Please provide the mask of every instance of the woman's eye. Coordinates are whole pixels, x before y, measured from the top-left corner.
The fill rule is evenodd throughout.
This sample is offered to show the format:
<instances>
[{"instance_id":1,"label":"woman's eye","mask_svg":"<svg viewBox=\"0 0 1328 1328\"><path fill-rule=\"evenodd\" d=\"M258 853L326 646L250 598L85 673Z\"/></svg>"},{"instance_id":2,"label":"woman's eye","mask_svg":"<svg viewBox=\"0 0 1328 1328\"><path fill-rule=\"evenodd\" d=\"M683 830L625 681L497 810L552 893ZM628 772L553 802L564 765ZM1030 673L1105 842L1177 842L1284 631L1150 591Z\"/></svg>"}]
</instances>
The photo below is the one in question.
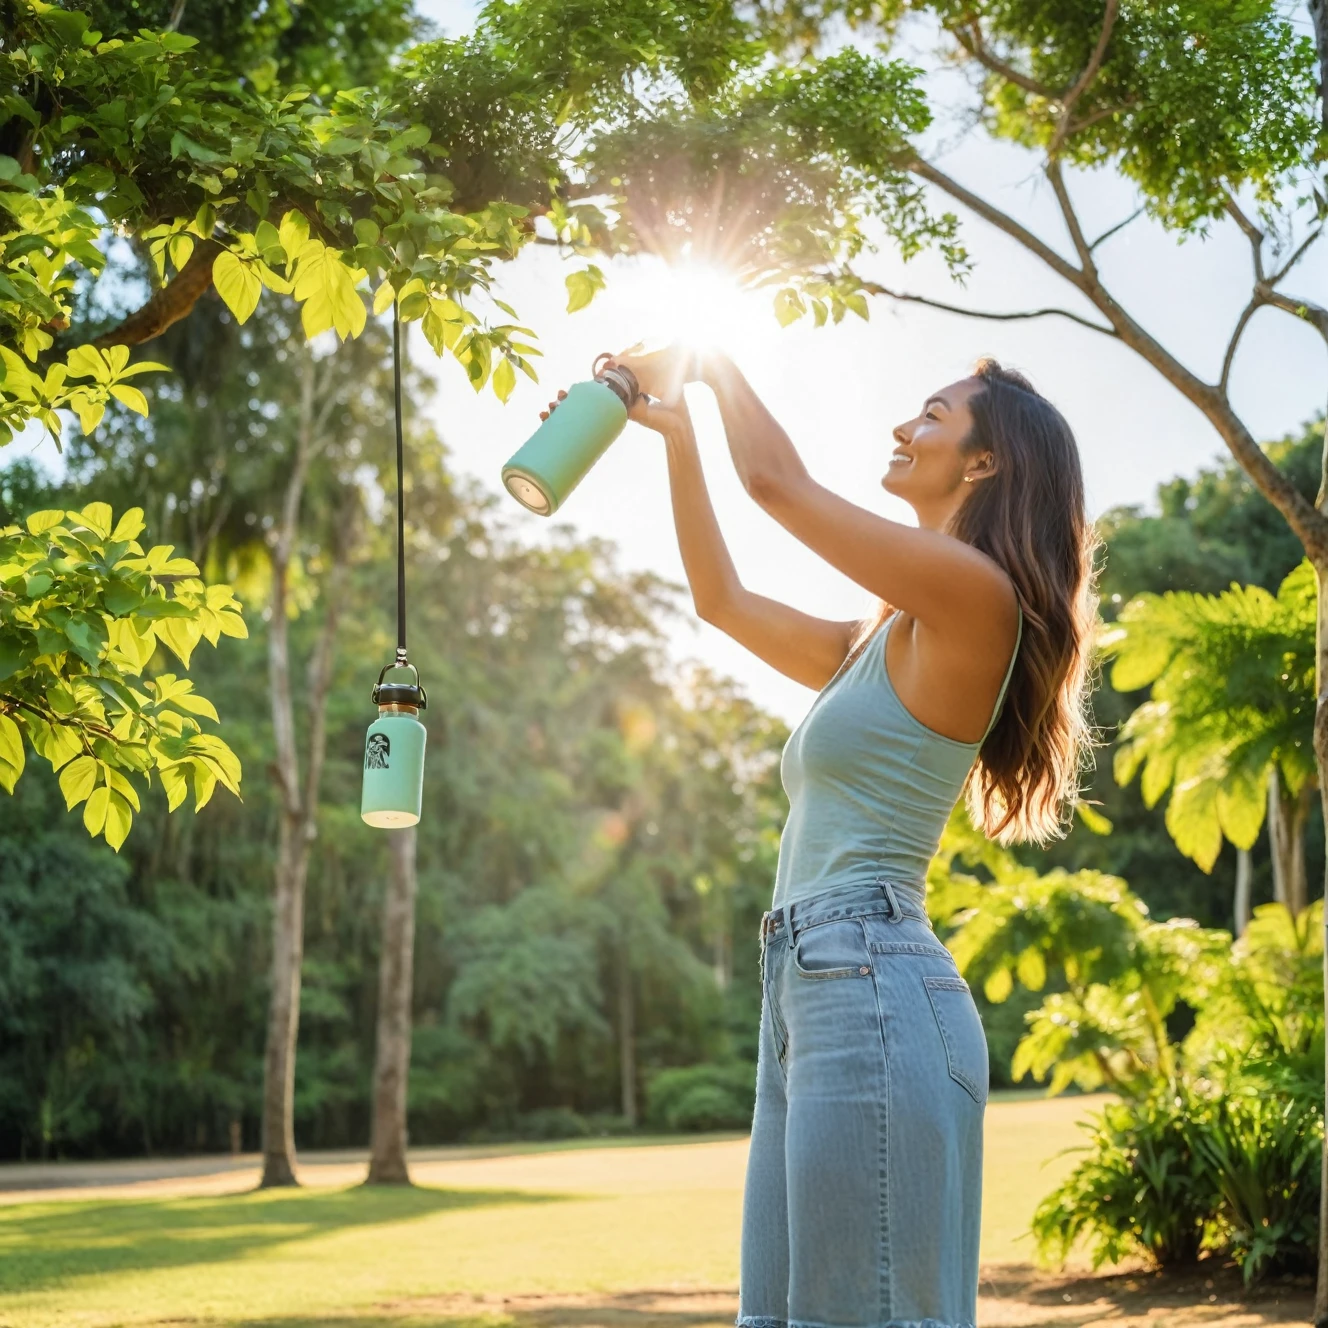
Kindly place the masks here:
<instances>
[{"instance_id":1,"label":"woman's eye","mask_svg":"<svg viewBox=\"0 0 1328 1328\"><path fill-rule=\"evenodd\" d=\"M935 415L935 413L929 410L924 417L929 420L933 420L939 422L939 417Z\"/></svg>"}]
</instances>

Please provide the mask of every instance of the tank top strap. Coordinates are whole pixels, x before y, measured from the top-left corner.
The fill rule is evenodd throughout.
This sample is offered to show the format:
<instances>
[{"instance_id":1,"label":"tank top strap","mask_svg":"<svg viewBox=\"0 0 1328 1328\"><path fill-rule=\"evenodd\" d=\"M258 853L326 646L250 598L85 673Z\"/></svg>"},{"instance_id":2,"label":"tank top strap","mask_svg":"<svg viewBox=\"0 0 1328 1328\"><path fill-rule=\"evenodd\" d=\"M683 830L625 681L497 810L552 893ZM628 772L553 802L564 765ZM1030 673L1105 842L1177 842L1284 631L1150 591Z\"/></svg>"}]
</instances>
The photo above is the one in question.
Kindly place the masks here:
<instances>
[{"instance_id":1,"label":"tank top strap","mask_svg":"<svg viewBox=\"0 0 1328 1328\"><path fill-rule=\"evenodd\" d=\"M984 742L998 722L1017 660L1021 644L1024 620L1021 607L1016 602L1017 616L1017 627L1016 640L1006 672L994 706L990 720L980 742Z\"/></svg>"}]
</instances>

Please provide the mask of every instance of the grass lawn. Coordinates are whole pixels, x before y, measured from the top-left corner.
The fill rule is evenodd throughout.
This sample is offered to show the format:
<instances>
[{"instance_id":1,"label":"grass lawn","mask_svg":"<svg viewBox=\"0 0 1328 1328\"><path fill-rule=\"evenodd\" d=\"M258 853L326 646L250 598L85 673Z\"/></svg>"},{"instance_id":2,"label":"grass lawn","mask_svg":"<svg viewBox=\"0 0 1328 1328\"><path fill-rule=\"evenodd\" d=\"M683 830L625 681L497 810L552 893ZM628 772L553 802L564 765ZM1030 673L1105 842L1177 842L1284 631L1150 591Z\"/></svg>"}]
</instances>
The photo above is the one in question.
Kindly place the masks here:
<instances>
[{"instance_id":1,"label":"grass lawn","mask_svg":"<svg viewBox=\"0 0 1328 1328\"><path fill-rule=\"evenodd\" d=\"M512 1319L501 1298L553 1297L565 1308L577 1299L628 1306L626 1320L564 1313L557 1323L730 1323L747 1140L733 1138L518 1151L477 1156L442 1150L420 1152L414 1164L417 1189L356 1189L362 1163L309 1160L302 1190L253 1192L254 1173L242 1170L135 1181L132 1164L97 1175L118 1190L63 1189L0 1204L0 1324L5 1328L130 1324L305 1325L390 1319L394 1326ZM1022 1236L1035 1203L1072 1163L1057 1154L1078 1143L1085 1099L994 1101L988 1112L983 1261L992 1265L1028 1262L1032 1250ZM627 1304L648 1289L672 1299L668 1313L643 1318Z\"/></svg>"}]
</instances>

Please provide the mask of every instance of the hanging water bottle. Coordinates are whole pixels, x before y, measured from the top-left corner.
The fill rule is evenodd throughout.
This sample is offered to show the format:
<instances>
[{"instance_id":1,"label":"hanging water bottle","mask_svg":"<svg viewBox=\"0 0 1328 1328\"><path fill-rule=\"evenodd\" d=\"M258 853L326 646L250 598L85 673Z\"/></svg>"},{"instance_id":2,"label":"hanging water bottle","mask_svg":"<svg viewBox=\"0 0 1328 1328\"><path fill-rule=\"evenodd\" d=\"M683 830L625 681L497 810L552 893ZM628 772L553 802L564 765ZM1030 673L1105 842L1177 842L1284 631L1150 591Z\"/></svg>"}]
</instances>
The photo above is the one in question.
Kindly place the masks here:
<instances>
[{"instance_id":1,"label":"hanging water bottle","mask_svg":"<svg viewBox=\"0 0 1328 1328\"><path fill-rule=\"evenodd\" d=\"M511 458L502 470L502 482L515 499L534 513L547 516L558 510L588 471L622 431L628 419L628 411L641 393L635 375L622 365L600 370L600 362L611 357L602 354L595 362L593 380L575 383L527 442Z\"/></svg>"},{"instance_id":2,"label":"hanging water bottle","mask_svg":"<svg viewBox=\"0 0 1328 1328\"><path fill-rule=\"evenodd\" d=\"M418 715L428 702L416 668L408 662L406 642L406 607L404 530L404 496L399 314L394 304L393 339L394 397L396 434L397 510L397 646L394 661L382 669L371 694L380 714L367 731L364 757L361 813L363 822L377 828L402 828L416 825L421 818L424 760L427 732ZM412 681L386 681L389 671L410 670Z\"/></svg>"},{"instance_id":3,"label":"hanging water bottle","mask_svg":"<svg viewBox=\"0 0 1328 1328\"><path fill-rule=\"evenodd\" d=\"M398 651L398 661L383 668L371 696L380 713L366 734L362 795L362 820L376 828L401 828L416 825L421 818L424 759L427 731L417 716L428 702L414 666L404 661L404 651ZM408 668L413 676L413 682L385 682L387 673Z\"/></svg>"}]
</instances>

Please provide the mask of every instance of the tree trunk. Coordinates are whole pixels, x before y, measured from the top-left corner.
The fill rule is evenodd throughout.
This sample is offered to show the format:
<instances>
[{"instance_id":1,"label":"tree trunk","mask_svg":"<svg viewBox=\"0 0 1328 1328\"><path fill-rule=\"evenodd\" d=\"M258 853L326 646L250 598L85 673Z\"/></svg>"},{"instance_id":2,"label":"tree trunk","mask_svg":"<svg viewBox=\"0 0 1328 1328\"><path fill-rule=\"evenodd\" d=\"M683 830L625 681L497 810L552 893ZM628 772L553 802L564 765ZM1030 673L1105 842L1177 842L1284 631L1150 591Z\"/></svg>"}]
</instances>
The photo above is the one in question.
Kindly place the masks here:
<instances>
[{"instance_id":1,"label":"tree trunk","mask_svg":"<svg viewBox=\"0 0 1328 1328\"><path fill-rule=\"evenodd\" d=\"M1321 803L1325 822L1328 826L1328 560L1315 560L1317 582L1316 643L1316 707L1314 720L1313 741ZM1321 1170L1321 1190L1318 1262L1314 1315L1315 1328L1328 1328L1328 1137L1326 1135ZM1328 903L1324 910L1325 941L1324 950L1325 994L1325 1017L1328 1018ZM1328 1062L1324 1072L1328 1090ZM1324 445L1328 451L1328 438Z\"/></svg>"},{"instance_id":2,"label":"tree trunk","mask_svg":"<svg viewBox=\"0 0 1328 1328\"><path fill-rule=\"evenodd\" d=\"M716 983L721 992L726 991L731 983L732 973L731 942L727 928L717 923L712 934L712 965Z\"/></svg>"},{"instance_id":3,"label":"tree trunk","mask_svg":"<svg viewBox=\"0 0 1328 1328\"><path fill-rule=\"evenodd\" d=\"M630 1127L637 1125L636 1067L635 1048L635 1015L629 947L625 937L619 937L617 949L617 966L619 1049L622 1113Z\"/></svg>"},{"instance_id":4,"label":"tree trunk","mask_svg":"<svg viewBox=\"0 0 1328 1328\"><path fill-rule=\"evenodd\" d=\"M1290 839L1290 856L1288 882L1288 906L1293 915L1299 917L1309 905L1309 898L1305 850L1305 838L1310 809L1315 790L1308 783L1289 805Z\"/></svg>"},{"instance_id":5,"label":"tree trunk","mask_svg":"<svg viewBox=\"0 0 1328 1328\"><path fill-rule=\"evenodd\" d=\"M1290 833L1285 801L1282 796L1280 777L1276 766L1271 766L1267 776L1268 795L1267 818L1274 901L1289 906L1291 860Z\"/></svg>"},{"instance_id":6,"label":"tree trunk","mask_svg":"<svg viewBox=\"0 0 1328 1328\"><path fill-rule=\"evenodd\" d=\"M260 1187L298 1184L293 1129L293 1097L303 943L304 894L311 848L317 833L317 817L326 734L326 705L349 558L357 531L353 506L338 523L332 567L323 590L324 622L309 665L307 686L308 724L305 775L302 784L292 696L288 622L289 573L299 534L300 508L309 467L335 396L321 391L316 365L306 346L303 352L301 405L293 463L283 498L282 515L272 543L273 576L268 629L268 668L272 710L274 757L272 768L280 801L279 841L275 875L272 974L265 1056L262 1114L263 1169Z\"/></svg>"},{"instance_id":7,"label":"tree trunk","mask_svg":"<svg viewBox=\"0 0 1328 1328\"><path fill-rule=\"evenodd\" d=\"M1268 823L1275 900L1285 905L1293 916L1299 916L1308 905L1308 886L1305 856L1305 834L1314 788L1307 784L1296 797L1288 797L1283 788L1276 767L1271 767L1268 776Z\"/></svg>"},{"instance_id":8,"label":"tree trunk","mask_svg":"<svg viewBox=\"0 0 1328 1328\"><path fill-rule=\"evenodd\" d=\"M301 818L283 809L280 824L273 920L272 977L265 1056L262 1125L263 1168L260 1187L298 1184L295 1172L295 1148L293 1134L293 1101L295 1050L298 1029L303 932L304 889L307 872L308 851Z\"/></svg>"},{"instance_id":9,"label":"tree trunk","mask_svg":"<svg viewBox=\"0 0 1328 1328\"><path fill-rule=\"evenodd\" d=\"M1252 856L1249 850L1238 848L1233 917L1235 938L1243 935L1249 924L1251 909Z\"/></svg>"},{"instance_id":10,"label":"tree trunk","mask_svg":"<svg viewBox=\"0 0 1328 1328\"><path fill-rule=\"evenodd\" d=\"M366 1184L411 1184L407 1162L407 1090L410 1058L413 960L416 886L416 828L388 831L392 867L384 897L372 1117L370 1168Z\"/></svg>"}]
</instances>

